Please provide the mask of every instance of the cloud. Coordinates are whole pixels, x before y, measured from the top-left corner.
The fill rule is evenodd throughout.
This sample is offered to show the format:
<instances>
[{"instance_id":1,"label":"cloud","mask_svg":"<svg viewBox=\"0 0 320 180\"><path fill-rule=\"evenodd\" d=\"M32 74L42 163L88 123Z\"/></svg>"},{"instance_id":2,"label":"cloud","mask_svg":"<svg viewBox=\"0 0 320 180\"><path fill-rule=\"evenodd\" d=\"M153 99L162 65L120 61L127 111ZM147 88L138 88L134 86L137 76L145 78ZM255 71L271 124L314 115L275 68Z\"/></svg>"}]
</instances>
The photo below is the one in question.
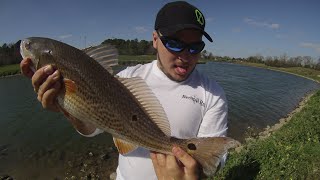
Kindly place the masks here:
<instances>
[{"instance_id":1,"label":"cloud","mask_svg":"<svg viewBox=\"0 0 320 180\"><path fill-rule=\"evenodd\" d=\"M211 22L215 19L212 17L208 17L204 20L206 20L206 22Z\"/></svg>"},{"instance_id":2,"label":"cloud","mask_svg":"<svg viewBox=\"0 0 320 180\"><path fill-rule=\"evenodd\" d=\"M72 34L67 34L65 35L61 35L57 37L60 39L65 39L69 38L73 36Z\"/></svg>"},{"instance_id":3,"label":"cloud","mask_svg":"<svg viewBox=\"0 0 320 180\"><path fill-rule=\"evenodd\" d=\"M135 32L139 33L143 33L148 32L148 28L141 26L138 26L134 27Z\"/></svg>"},{"instance_id":4,"label":"cloud","mask_svg":"<svg viewBox=\"0 0 320 180\"><path fill-rule=\"evenodd\" d=\"M280 27L280 25L276 23L272 23L264 22L265 21L261 22L260 22L250 18L244 18L244 22L250 25L251 25L259 27L264 27L272 29L279 29Z\"/></svg>"},{"instance_id":5,"label":"cloud","mask_svg":"<svg viewBox=\"0 0 320 180\"><path fill-rule=\"evenodd\" d=\"M276 33L275 38L280 39L288 39L288 35L282 34L277 34Z\"/></svg>"},{"instance_id":6,"label":"cloud","mask_svg":"<svg viewBox=\"0 0 320 180\"><path fill-rule=\"evenodd\" d=\"M299 44L301 45L300 46L305 48L309 48L314 50L319 53L320 53L320 44L313 43L307 42L303 42Z\"/></svg>"},{"instance_id":7,"label":"cloud","mask_svg":"<svg viewBox=\"0 0 320 180\"><path fill-rule=\"evenodd\" d=\"M242 31L241 28L234 28L233 27L232 32L237 33Z\"/></svg>"}]
</instances>

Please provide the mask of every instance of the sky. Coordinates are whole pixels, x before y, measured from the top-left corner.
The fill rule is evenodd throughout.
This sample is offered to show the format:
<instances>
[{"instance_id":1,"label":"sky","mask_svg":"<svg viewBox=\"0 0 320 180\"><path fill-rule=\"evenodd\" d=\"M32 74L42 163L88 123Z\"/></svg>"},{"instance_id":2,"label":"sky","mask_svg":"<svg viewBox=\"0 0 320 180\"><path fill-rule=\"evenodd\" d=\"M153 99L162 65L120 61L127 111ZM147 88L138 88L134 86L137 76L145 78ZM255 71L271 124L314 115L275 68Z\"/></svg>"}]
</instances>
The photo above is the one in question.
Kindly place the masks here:
<instances>
[{"instance_id":1,"label":"sky","mask_svg":"<svg viewBox=\"0 0 320 180\"><path fill-rule=\"evenodd\" d=\"M205 49L217 56L246 57L257 55L268 56L277 56L286 55L290 57L301 56L310 56L316 59L320 59L320 0L314 0L193 0L188 1L201 10L206 19L206 31L213 39L213 44L204 38L206 45ZM171 1L165 0L68 0L0 0L0 45L7 43L14 43L21 39L33 36L47 37L62 41L78 48L82 48L99 44L105 40L111 38L147 40L151 41L155 18L157 13L163 5Z\"/></svg>"}]
</instances>

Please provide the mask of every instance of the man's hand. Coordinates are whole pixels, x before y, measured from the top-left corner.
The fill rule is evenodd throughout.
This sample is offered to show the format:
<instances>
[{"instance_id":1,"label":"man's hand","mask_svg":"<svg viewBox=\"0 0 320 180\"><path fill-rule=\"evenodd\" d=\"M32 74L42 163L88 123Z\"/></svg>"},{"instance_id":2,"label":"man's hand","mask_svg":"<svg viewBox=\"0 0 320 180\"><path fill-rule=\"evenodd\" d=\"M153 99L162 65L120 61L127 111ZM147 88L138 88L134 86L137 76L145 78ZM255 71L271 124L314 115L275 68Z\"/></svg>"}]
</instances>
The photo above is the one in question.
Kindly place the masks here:
<instances>
[{"instance_id":1,"label":"man's hand","mask_svg":"<svg viewBox=\"0 0 320 180\"><path fill-rule=\"evenodd\" d=\"M38 96L37 97L38 101L40 101L44 109L48 109L49 110L58 112L59 110L55 102L58 94L61 89L61 76L58 70L55 69L54 66L50 65L41 68L34 72L30 69L30 65L32 65L32 61L29 59L23 59L20 64L20 68L23 75L24 75L32 80L32 85L34 89ZM71 124L81 133L86 135L92 134L97 128L91 124L87 122L85 123L77 119L73 118L68 118Z\"/></svg>"},{"instance_id":2,"label":"man's hand","mask_svg":"<svg viewBox=\"0 0 320 180\"><path fill-rule=\"evenodd\" d=\"M195 180L199 179L199 167L196 160L194 159L187 153L180 148L178 147L173 147L172 151L174 155L174 156L170 155L166 155L161 153L151 152L150 155L156 174L159 180Z\"/></svg>"},{"instance_id":3,"label":"man's hand","mask_svg":"<svg viewBox=\"0 0 320 180\"><path fill-rule=\"evenodd\" d=\"M30 59L23 59L20 64L20 67L22 74L29 78L31 78L33 87L34 87L34 91L38 94L37 98L41 103L43 107L43 108L48 109L54 111L58 111L58 108L55 103L55 100L61 88L60 75L59 71L57 70L51 65L46 66L41 68L35 72L34 72L30 69L30 65L32 65L32 63Z\"/></svg>"}]
</instances>

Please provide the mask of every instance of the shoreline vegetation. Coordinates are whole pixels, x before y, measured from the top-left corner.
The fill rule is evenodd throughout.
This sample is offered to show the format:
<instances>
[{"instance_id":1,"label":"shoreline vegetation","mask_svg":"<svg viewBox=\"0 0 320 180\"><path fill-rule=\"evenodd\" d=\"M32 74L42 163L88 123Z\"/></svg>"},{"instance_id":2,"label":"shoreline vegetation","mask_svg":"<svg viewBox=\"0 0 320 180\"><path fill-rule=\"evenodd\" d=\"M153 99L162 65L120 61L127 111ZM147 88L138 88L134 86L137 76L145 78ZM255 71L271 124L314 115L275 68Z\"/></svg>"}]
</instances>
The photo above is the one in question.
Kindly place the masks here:
<instances>
[{"instance_id":1,"label":"shoreline vegetation","mask_svg":"<svg viewBox=\"0 0 320 180\"><path fill-rule=\"evenodd\" d=\"M215 179L317 179L320 175L320 90L317 90L309 94L302 100L296 109L285 117L279 120L279 123L271 127L266 127L265 131L247 137L243 145L235 150L230 152L228 158L226 165L221 171L217 173ZM267 66L263 64L237 61L233 63L284 72L300 76L320 83L320 71L301 67L280 68ZM156 58L156 55L132 56L119 55L119 65L133 65L139 63L147 63ZM0 76L6 76L20 73L19 65L14 65L0 66ZM204 60L200 60L200 63L211 62Z\"/></svg>"},{"instance_id":2,"label":"shoreline vegetation","mask_svg":"<svg viewBox=\"0 0 320 180\"><path fill-rule=\"evenodd\" d=\"M256 63L239 61L235 61L234 63L236 64L240 64L242 65L255 67L260 68L268 69L270 70L283 72L291 74L305 78L320 83L320 71L318 70L308 68L298 67L276 67L268 66L264 64L260 63Z\"/></svg>"},{"instance_id":3,"label":"shoreline vegetation","mask_svg":"<svg viewBox=\"0 0 320 180\"><path fill-rule=\"evenodd\" d=\"M156 59L156 55L136 55L138 56L130 55L119 55L119 65L124 66L130 66L138 64L143 64L151 62L151 61ZM15 75L20 74L20 68L19 64L11 64L9 65L4 65L0 66L0 78L3 77ZM204 64L207 62L203 60L201 60L197 63L200 64Z\"/></svg>"}]
</instances>

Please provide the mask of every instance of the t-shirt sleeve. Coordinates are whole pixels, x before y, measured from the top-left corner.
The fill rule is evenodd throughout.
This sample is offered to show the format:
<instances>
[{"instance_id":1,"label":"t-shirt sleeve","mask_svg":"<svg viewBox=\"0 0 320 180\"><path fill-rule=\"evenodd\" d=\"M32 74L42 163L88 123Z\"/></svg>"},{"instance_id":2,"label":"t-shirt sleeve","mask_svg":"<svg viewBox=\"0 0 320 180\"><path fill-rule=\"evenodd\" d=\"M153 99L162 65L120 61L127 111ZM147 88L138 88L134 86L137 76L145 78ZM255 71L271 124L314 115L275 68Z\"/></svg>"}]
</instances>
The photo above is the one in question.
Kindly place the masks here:
<instances>
[{"instance_id":1,"label":"t-shirt sleeve","mask_svg":"<svg viewBox=\"0 0 320 180\"><path fill-rule=\"evenodd\" d=\"M141 66L141 64L138 64L138 65L130 67L128 67L118 73L117 72L117 76L121 77L122 78L130 78L136 76L137 72Z\"/></svg>"},{"instance_id":2,"label":"t-shirt sleeve","mask_svg":"<svg viewBox=\"0 0 320 180\"><path fill-rule=\"evenodd\" d=\"M117 72L117 76L124 78L128 76L128 70L127 69L129 68L127 68L123 70L118 73Z\"/></svg>"}]
</instances>

